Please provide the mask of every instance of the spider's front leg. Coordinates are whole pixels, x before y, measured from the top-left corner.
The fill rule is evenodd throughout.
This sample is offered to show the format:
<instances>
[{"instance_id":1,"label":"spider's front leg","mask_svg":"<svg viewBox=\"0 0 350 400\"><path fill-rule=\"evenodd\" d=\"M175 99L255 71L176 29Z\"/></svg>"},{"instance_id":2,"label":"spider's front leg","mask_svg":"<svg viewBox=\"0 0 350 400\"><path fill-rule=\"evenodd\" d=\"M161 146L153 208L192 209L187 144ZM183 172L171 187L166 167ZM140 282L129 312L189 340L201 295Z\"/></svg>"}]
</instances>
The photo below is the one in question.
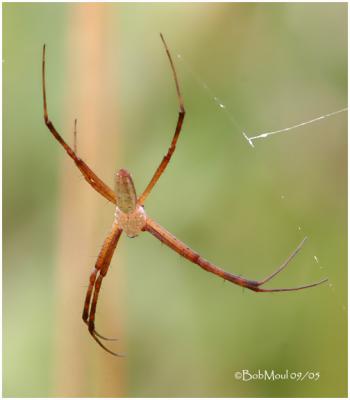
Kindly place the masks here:
<instances>
[{"instance_id":1,"label":"spider's front leg","mask_svg":"<svg viewBox=\"0 0 350 400\"><path fill-rule=\"evenodd\" d=\"M176 126L174 134L169 148L166 154L163 158L160 164L154 174L151 180L144 191L141 195L138 200L138 204L142 206L153 188L166 168L171 159L172 156L175 151L177 142L181 131L185 115L185 111L184 104L181 92L179 83L176 72L175 66L169 50L164 38L162 34L160 34L161 39L165 48L171 67L176 88L176 90L179 106L178 117Z\"/></svg>"},{"instance_id":2,"label":"spider's front leg","mask_svg":"<svg viewBox=\"0 0 350 400\"><path fill-rule=\"evenodd\" d=\"M103 278L105 277L108 271L111 261L113 255L122 232L121 227L120 229L116 220L113 224L111 231L105 240L99 254L93 271L90 276L89 286L87 290L82 318L87 325L91 335L98 344L105 350L111 354L117 356L121 356L121 355L110 350L103 344L101 342L98 338L109 340L95 331L95 317L98 298Z\"/></svg>"},{"instance_id":3,"label":"spider's front leg","mask_svg":"<svg viewBox=\"0 0 350 400\"><path fill-rule=\"evenodd\" d=\"M67 153L73 160L76 165L83 175L86 181L98 192L109 201L116 205L116 199L115 194L111 188L100 179L82 159L77 156L76 151L76 121L75 124L75 131L74 150L68 145L59 133L54 126L52 122L49 118L47 105L46 88L46 57L45 59L46 51L46 47L44 44L43 48L42 61L42 80L43 102L44 120L45 124L54 137L61 145L65 149Z\"/></svg>"}]
</instances>

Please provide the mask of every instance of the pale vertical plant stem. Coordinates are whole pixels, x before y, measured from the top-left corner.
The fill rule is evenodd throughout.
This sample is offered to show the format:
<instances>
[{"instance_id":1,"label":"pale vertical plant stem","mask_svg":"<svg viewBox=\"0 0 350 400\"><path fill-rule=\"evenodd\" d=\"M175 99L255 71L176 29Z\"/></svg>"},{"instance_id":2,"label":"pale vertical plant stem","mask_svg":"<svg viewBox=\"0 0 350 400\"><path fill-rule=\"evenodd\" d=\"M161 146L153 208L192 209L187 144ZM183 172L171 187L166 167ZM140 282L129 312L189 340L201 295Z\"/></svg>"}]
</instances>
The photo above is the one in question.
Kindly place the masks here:
<instances>
[{"instance_id":1,"label":"pale vertical plant stem","mask_svg":"<svg viewBox=\"0 0 350 400\"><path fill-rule=\"evenodd\" d=\"M110 219L111 207L85 185L84 180L69 161L61 157L61 184L59 205L58 261L56 277L55 360L54 395L61 397L117 397L125 395L123 387L123 370L125 362L119 363L97 350L86 333L85 327L81 319L81 312L85 295L87 280L95 262L95 257L99 250L97 243L101 243L111 223ZM108 27L117 22L110 17L109 6L104 4L77 4L71 6L68 20L66 61L67 65L67 76L64 82L63 94L65 123L61 128L66 140L73 148L74 140L72 125L76 117L79 121L77 128L77 152L82 159L88 160L107 182L112 182L115 159L118 159L118 122L117 117L118 103L113 95L119 91L115 84L118 72L108 56L118 50L118 38L114 36L111 41ZM108 282L105 289L103 312L98 315L102 326L110 314L114 318L108 318L108 328L113 334L121 332L119 312L112 306L121 302L121 279L122 263L118 255L118 266L113 273L113 292L108 291ZM54 64L53 58L58 62L52 47L48 46L50 65ZM48 79L48 96L52 98L52 80ZM107 221L103 213L108 214Z\"/></svg>"}]
</instances>

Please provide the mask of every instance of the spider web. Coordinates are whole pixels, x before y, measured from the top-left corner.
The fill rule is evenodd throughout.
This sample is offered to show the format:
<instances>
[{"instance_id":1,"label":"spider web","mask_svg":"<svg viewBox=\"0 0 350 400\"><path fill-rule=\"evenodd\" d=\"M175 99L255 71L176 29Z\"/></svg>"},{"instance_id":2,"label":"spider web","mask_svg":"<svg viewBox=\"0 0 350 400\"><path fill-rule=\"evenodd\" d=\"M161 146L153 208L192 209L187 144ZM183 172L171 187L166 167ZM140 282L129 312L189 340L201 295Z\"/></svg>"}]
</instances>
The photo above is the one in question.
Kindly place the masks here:
<instances>
[{"instance_id":1,"label":"spider web","mask_svg":"<svg viewBox=\"0 0 350 400\"><path fill-rule=\"evenodd\" d=\"M325 119L347 111L348 111L348 107L347 107L318 116L311 119L294 124L291 126L272 131L264 132L258 132L253 134L253 136L249 136L246 132L238 122L233 113L225 103L218 97L214 93L206 83L189 65L184 59L181 54L177 54L177 58L181 61L199 86L203 88L207 92L214 103L219 108L224 111L225 115L233 127L237 128L241 132L243 136L248 142L253 149L255 146L253 142L259 139L265 139L273 135L290 133L292 131L299 128Z\"/></svg>"},{"instance_id":2,"label":"spider web","mask_svg":"<svg viewBox=\"0 0 350 400\"><path fill-rule=\"evenodd\" d=\"M288 134L297 129L307 125L315 123L348 111L348 107L344 107L344 108L314 117L310 119L299 122L287 127L272 131L260 132L256 132L250 137L234 115L233 111L228 107L226 103L215 94L205 81L201 78L199 74L192 69L181 54L177 53L177 59L183 64L194 80L209 96L212 100L214 104L225 116L232 126L239 131L252 148L255 148L254 141L268 138L275 135ZM345 304L341 303L336 293L335 287L333 283L328 281L327 286L334 297L335 297L339 307L343 312L346 312L347 308ZM312 262L323 272L327 269L322 263L317 255L313 251ZM299 233L303 231L302 227L299 225L297 229ZM281 198L282 202L286 197L282 193Z\"/></svg>"}]
</instances>

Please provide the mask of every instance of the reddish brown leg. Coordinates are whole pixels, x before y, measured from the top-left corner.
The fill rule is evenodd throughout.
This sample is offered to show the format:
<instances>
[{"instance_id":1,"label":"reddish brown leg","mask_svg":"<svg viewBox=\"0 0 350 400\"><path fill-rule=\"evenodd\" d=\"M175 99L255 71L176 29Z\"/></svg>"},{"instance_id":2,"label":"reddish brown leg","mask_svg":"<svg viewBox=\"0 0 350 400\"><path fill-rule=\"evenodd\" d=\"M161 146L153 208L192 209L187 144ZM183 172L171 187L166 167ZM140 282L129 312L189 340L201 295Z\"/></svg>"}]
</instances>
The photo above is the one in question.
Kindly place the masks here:
<instances>
[{"instance_id":1,"label":"reddish brown leg","mask_svg":"<svg viewBox=\"0 0 350 400\"><path fill-rule=\"evenodd\" d=\"M177 123L174 135L170 146L167 153L163 158L161 162L153 176L150 182L138 200L138 204L143 205L146 199L150 193L152 189L162 174L167 166L175 150L178 138L180 134L183 122L185 116L185 112L182 95L181 94L178 80L174 64L169 50L162 34L160 34L163 43L171 66L176 87L177 95L179 103L179 110Z\"/></svg>"},{"instance_id":2,"label":"reddish brown leg","mask_svg":"<svg viewBox=\"0 0 350 400\"><path fill-rule=\"evenodd\" d=\"M44 119L46 125L54 137L62 146L73 160L78 168L82 173L85 179L92 187L109 201L116 204L116 198L115 194L89 167L83 160L78 157L76 153L64 140L58 132L49 118L48 113L46 95L45 68L45 59L46 47L44 44L43 48L42 67L42 81L43 97Z\"/></svg>"},{"instance_id":3,"label":"reddish brown leg","mask_svg":"<svg viewBox=\"0 0 350 400\"><path fill-rule=\"evenodd\" d=\"M103 278L104 278L108 271L110 264L113 255L122 231L115 222L111 231L104 242L96 263L94 271L91 273L90 278L89 286L87 290L82 318L88 326L90 334L99 345L108 352L117 356L121 356L121 355L113 352L104 346L98 338L108 340L112 340L105 337L96 332L95 327L95 317L98 298Z\"/></svg>"},{"instance_id":4,"label":"reddish brown leg","mask_svg":"<svg viewBox=\"0 0 350 400\"><path fill-rule=\"evenodd\" d=\"M265 289L260 287L274 277L285 268L288 264L297 254L300 250L306 239L303 240L296 249L278 269L266 278L260 281L250 280L231 273L227 272L206 260L175 237L154 221L148 218L144 230L149 232L159 240L188 260L198 265L205 270L233 283L257 292L270 292L293 291L304 289L316 286L328 280L326 279L315 283L289 288L285 288Z\"/></svg>"},{"instance_id":5,"label":"reddish brown leg","mask_svg":"<svg viewBox=\"0 0 350 400\"><path fill-rule=\"evenodd\" d=\"M91 300L91 298L93 291L95 285L96 277L99 271L95 268L94 269L90 276L90 280L88 289L86 295L83 312L83 316L82 317L85 323L88 325L89 311ZM113 338L108 338L100 334L95 330L94 331L95 335L104 340L108 340L111 341L118 340Z\"/></svg>"}]
</instances>

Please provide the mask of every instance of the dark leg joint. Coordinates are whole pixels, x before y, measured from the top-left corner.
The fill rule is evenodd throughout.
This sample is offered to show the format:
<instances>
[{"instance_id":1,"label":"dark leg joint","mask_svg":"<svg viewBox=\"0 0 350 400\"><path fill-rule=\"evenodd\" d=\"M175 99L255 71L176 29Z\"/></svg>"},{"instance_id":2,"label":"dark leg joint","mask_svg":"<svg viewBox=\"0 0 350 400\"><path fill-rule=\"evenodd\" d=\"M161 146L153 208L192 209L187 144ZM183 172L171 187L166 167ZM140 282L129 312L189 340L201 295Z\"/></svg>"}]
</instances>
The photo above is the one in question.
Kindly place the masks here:
<instances>
[{"instance_id":1,"label":"dark leg joint","mask_svg":"<svg viewBox=\"0 0 350 400\"><path fill-rule=\"evenodd\" d=\"M242 286L253 291L258 292L260 291L259 286L260 288L261 283L257 281L249 280L245 280L247 281L244 281Z\"/></svg>"},{"instance_id":2,"label":"dark leg joint","mask_svg":"<svg viewBox=\"0 0 350 400\"><path fill-rule=\"evenodd\" d=\"M88 310L86 310L84 309L82 316L83 321L86 323L88 319Z\"/></svg>"},{"instance_id":3,"label":"dark leg joint","mask_svg":"<svg viewBox=\"0 0 350 400\"><path fill-rule=\"evenodd\" d=\"M91 335L92 334L93 334L95 330L94 321L90 320L88 324L88 329Z\"/></svg>"}]
</instances>

